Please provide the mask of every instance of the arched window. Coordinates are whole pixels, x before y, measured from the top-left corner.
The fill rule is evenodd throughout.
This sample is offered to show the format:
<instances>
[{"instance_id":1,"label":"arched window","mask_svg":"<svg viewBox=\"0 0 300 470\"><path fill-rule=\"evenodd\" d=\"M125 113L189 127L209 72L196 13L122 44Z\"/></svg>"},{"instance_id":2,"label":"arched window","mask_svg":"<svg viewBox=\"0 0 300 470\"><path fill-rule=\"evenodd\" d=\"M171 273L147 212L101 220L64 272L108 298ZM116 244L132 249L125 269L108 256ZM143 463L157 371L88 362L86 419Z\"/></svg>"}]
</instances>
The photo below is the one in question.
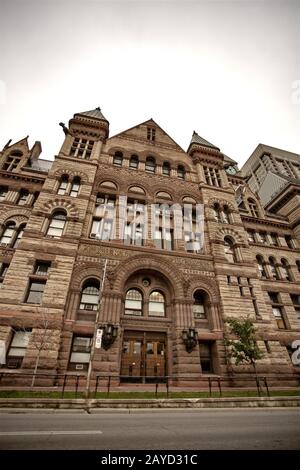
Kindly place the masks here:
<instances>
[{"instance_id":1,"label":"arched window","mask_svg":"<svg viewBox=\"0 0 300 470\"><path fill-rule=\"evenodd\" d=\"M180 165L178 165L177 172L177 174L178 178L183 179L185 179L185 170L184 166Z\"/></svg>"},{"instance_id":2,"label":"arched window","mask_svg":"<svg viewBox=\"0 0 300 470\"><path fill-rule=\"evenodd\" d=\"M225 237L224 242L224 249L225 255L228 261L232 263L236 262L237 261L234 247L234 243L230 237Z\"/></svg>"},{"instance_id":3,"label":"arched window","mask_svg":"<svg viewBox=\"0 0 300 470\"><path fill-rule=\"evenodd\" d=\"M129 168L134 169L138 169L139 161L139 159L137 155L131 155L129 164Z\"/></svg>"},{"instance_id":4,"label":"arched window","mask_svg":"<svg viewBox=\"0 0 300 470\"><path fill-rule=\"evenodd\" d=\"M165 315L165 300L164 296L161 292L157 291L154 291L150 294L149 299L149 316L162 317L166 316Z\"/></svg>"},{"instance_id":5,"label":"arched window","mask_svg":"<svg viewBox=\"0 0 300 470\"><path fill-rule=\"evenodd\" d=\"M57 194L61 195L65 195L67 190L68 182L69 180L68 175L63 175L60 180L60 183L58 189Z\"/></svg>"},{"instance_id":6,"label":"arched window","mask_svg":"<svg viewBox=\"0 0 300 470\"><path fill-rule=\"evenodd\" d=\"M55 212L50 220L50 223L46 234L55 238L59 238L62 236L63 232L66 222L66 214L62 211L59 211Z\"/></svg>"},{"instance_id":7,"label":"arched window","mask_svg":"<svg viewBox=\"0 0 300 470\"><path fill-rule=\"evenodd\" d=\"M269 263L272 275L272 277L276 280L280 280L280 275L277 268L275 259L273 257L269 257Z\"/></svg>"},{"instance_id":8,"label":"arched window","mask_svg":"<svg viewBox=\"0 0 300 470\"><path fill-rule=\"evenodd\" d=\"M223 209L222 214L223 223L229 224L230 222L230 212L228 206L225 205Z\"/></svg>"},{"instance_id":9,"label":"arched window","mask_svg":"<svg viewBox=\"0 0 300 470\"><path fill-rule=\"evenodd\" d=\"M155 173L156 167L155 159L152 157L147 157L145 167L145 171L149 173Z\"/></svg>"},{"instance_id":10,"label":"arched window","mask_svg":"<svg viewBox=\"0 0 300 470\"><path fill-rule=\"evenodd\" d=\"M10 246L15 238L16 234L16 226L15 222L8 222L5 227L0 240L0 245L9 246Z\"/></svg>"},{"instance_id":11,"label":"arched window","mask_svg":"<svg viewBox=\"0 0 300 470\"><path fill-rule=\"evenodd\" d=\"M142 295L140 291L136 289L131 289L127 291L125 301L125 313L126 315L130 315L141 316L142 314L142 307L143 299Z\"/></svg>"},{"instance_id":12,"label":"arched window","mask_svg":"<svg viewBox=\"0 0 300 470\"><path fill-rule=\"evenodd\" d=\"M20 162L23 155L24 154L20 151L16 150L10 153L6 159L3 169L6 171L14 171L17 167Z\"/></svg>"},{"instance_id":13,"label":"arched window","mask_svg":"<svg viewBox=\"0 0 300 470\"><path fill-rule=\"evenodd\" d=\"M256 258L261 279L262 278L267 278L267 273L265 269L265 265L263 257L259 255L257 255Z\"/></svg>"},{"instance_id":14,"label":"arched window","mask_svg":"<svg viewBox=\"0 0 300 470\"><path fill-rule=\"evenodd\" d=\"M213 207L213 212L214 218L216 222L221 223L222 219L221 218L221 211L220 207L218 203L215 203Z\"/></svg>"},{"instance_id":15,"label":"arched window","mask_svg":"<svg viewBox=\"0 0 300 470\"><path fill-rule=\"evenodd\" d=\"M113 164L116 166L122 166L123 160L123 153L119 151L116 151L114 156L113 159Z\"/></svg>"},{"instance_id":16,"label":"arched window","mask_svg":"<svg viewBox=\"0 0 300 470\"><path fill-rule=\"evenodd\" d=\"M26 224L21 224L17 231L17 236L13 242L12 247L13 248L17 248L23 235Z\"/></svg>"},{"instance_id":17,"label":"arched window","mask_svg":"<svg viewBox=\"0 0 300 470\"><path fill-rule=\"evenodd\" d=\"M207 308L206 301L205 297L206 297L204 292L200 290L198 290L194 293L193 300L194 300L193 307L193 315L195 319L206 319L207 317Z\"/></svg>"},{"instance_id":18,"label":"arched window","mask_svg":"<svg viewBox=\"0 0 300 470\"><path fill-rule=\"evenodd\" d=\"M259 217L259 213L258 208L256 202L252 199L248 199L248 202L250 213L253 217Z\"/></svg>"},{"instance_id":19,"label":"arched window","mask_svg":"<svg viewBox=\"0 0 300 470\"><path fill-rule=\"evenodd\" d=\"M100 290L99 289L100 285L99 281L93 279L85 282L81 294L80 304L79 307L82 310L91 310L96 311L98 307L99 301Z\"/></svg>"},{"instance_id":20,"label":"arched window","mask_svg":"<svg viewBox=\"0 0 300 470\"><path fill-rule=\"evenodd\" d=\"M170 176L170 166L169 162L164 162L162 168L162 174L168 176Z\"/></svg>"},{"instance_id":21,"label":"arched window","mask_svg":"<svg viewBox=\"0 0 300 470\"><path fill-rule=\"evenodd\" d=\"M5 187L1 186L0 189L0 202L5 200L7 195L8 191L7 187Z\"/></svg>"},{"instance_id":22,"label":"arched window","mask_svg":"<svg viewBox=\"0 0 300 470\"><path fill-rule=\"evenodd\" d=\"M160 191L156 193L156 197L160 199L172 200L172 198L170 194L166 192L162 191Z\"/></svg>"},{"instance_id":23,"label":"arched window","mask_svg":"<svg viewBox=\"0 0 300 470\"><path fill-rule=\"evenodd\" d=\"M28 190L24 189L21 189L17 202L18 205L26 205L28 200L29 193Z\"/></svg>"},{"instance_id":24,"label":"arched window","mask_svg":"<svg viewBox=\"0 0 300 470\"><path fill-rule=\"evenodd\" d=\"M283 271L284 279L286 279L288 281L292 281L291 273L290 272L289 265L286 259L281 259L281 267Z\"/></svg>"},{"instance_id":25,"label":"arched window","mask_svg":"<svg viewBox=\"0 0 300 470\"><path fill-rule=\"evenodd\" d=\"M80 177L75 177L73 180L70 192L70 196L73 197L77 197L79 193L81 180Z\"/></svg>"}]
</instances>

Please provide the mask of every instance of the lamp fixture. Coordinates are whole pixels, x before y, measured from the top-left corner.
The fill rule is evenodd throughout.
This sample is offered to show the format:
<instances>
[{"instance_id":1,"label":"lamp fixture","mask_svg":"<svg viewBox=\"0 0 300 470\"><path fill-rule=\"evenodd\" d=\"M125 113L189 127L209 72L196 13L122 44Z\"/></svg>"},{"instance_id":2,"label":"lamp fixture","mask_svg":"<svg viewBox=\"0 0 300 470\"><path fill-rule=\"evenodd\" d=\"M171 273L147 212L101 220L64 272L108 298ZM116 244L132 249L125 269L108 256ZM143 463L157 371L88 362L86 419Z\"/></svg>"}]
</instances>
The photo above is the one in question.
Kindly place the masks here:
<instances>
[{"instance_id":1,"label":"lamp fixture","mask_svg":"<svg viewBox=\"0 0 300 470\"><path fill-rule=\"evenodd\" d=\"M182 335L182 339L185 345L187 353L188 352L189 353L193 352L192 351L198 343L198 335L197 331L193 328L190 328L186 330L183 330Z\"/></svg>"}]
</instances>

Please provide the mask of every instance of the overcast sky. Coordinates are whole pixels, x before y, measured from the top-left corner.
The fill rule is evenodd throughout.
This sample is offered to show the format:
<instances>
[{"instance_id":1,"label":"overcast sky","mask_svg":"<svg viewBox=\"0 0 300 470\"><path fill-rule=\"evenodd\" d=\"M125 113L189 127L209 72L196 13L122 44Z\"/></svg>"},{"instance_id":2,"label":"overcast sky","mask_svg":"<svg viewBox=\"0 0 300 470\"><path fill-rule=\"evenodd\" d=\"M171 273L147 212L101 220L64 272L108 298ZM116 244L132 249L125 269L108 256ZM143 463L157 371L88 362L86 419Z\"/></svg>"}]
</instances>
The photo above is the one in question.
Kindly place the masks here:
<instances>
[{"instance_id":1,"label":"overcast sky","mask_svg":"<svg viewBox=\"0 0 300 470\"><path fill-rule=\"evenodd\" d=\"M263 143L300 153L300 99L295 99L295 92L300 82L300 1L253 0L215 1L162 0L158 1L135 0L38 0L0 0L0 147L11 138L16 141L29 134L31 145L36 139L42 142L43 158L52 159L58 152L64 135L58 124L61 120L67 123L74 113L100 107L110 123L110 137L151 117L186 150L194 130L242 165L258 144Z\"/></svg>"}]
</instances>

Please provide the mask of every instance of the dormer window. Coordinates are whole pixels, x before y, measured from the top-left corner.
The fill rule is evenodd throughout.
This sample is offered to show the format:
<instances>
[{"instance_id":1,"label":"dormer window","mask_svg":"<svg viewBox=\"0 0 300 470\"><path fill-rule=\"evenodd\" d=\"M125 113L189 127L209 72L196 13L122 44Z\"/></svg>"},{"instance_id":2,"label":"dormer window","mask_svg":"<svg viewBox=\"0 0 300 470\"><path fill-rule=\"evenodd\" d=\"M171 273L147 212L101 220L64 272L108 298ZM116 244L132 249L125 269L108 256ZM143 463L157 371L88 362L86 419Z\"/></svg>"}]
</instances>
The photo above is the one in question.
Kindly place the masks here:
<instances>
[{"instance_id":1,"label":"dormer window","mask_svg":"<svg viewBox=\"0 0 300 470\"><path fill-rule=\"evenodd\" d=\"M156 129L151 127L147 127L147 140L151 141L155 141L155 139Z\"/></svg>"},{"instance_id":2,"label":"dormer window","mask_svg":"<svg viewBox=\"0 0 300 470\"><path fill-rule=\"evenodd\" d=\"M15 171L20 162L23 155L24 154L20 151L12 151L7 158L3 167L3 170L8 171Z\"/></svg>"}]
</instances>

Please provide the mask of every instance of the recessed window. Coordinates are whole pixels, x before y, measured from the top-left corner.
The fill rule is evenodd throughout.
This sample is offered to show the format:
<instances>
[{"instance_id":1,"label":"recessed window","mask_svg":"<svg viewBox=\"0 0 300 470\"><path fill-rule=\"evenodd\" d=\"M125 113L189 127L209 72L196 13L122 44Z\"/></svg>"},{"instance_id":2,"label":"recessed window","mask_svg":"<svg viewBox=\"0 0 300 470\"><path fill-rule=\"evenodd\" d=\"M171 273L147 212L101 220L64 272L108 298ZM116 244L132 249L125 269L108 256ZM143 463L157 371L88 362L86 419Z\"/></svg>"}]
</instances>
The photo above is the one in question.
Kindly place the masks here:
<instances>
[{"instance_id":1,"label":"recessed window","mask_svg":"<svg viewBox=\"0 0 300 470\"><path fill-rule=\"evenodd\" d=\"M156 130L156 129L151 127L147 127L147 140L153 141L155 140Z\"/></svg>"},{"instance_id":2,"label":"recessed window","mask_svg":"<svg viewBox=\"0 0 300 470\"><path fill-rule=\"evenodd\" d=\"M99 290L99 282L95 280L96 281L88 281L84 286L82 290L79 309L83 310L91 310L96 311L98 308L100 291Z\"/></svg>"},{"instance_id":3,"label":"recessed window","mask_svg":"<svg viewBox=\"0 0 300 470\"><path fill-rule=\"evenodd\" d=\"M47 233L47 235L55 238L59 238L62 236L66 222L66 215L63 211L59 211L55 213L54 214L52 218L51 218Z\"/></svg>"},{"instance_id":4,"label":"recessed window","mask_svg":"<svg viewBox=\"0 0 300 470\"><path fill-rule=\"evenodd\" d=\"M170 176L170 171L171 171L169 162L164 162L162 168L162 174L166 176Z\"/></svg>"},{"instance_id":5,"label":"recessed window","mask_svg":"<svg viewBox=\"0 0 300 470\"><path fill-rule=\"evenodd\" d=\"M23 154L21 151L16 150L11 152L6 159L5 164L4 162L3 170L8 171L15 171L17 168L22 158Z\"/></svg>"},{"instance_id":6,"label":"recessed window","mask_svg":"<svg viewBox=\"0 0 300 470\"><path fill-rule=\"evenodd\" d=\"M211 342L199 342L200 357L200 361L202 373L213 373L213 367L212 350L212 346Z\"/></svg>"},{"instance_id":7,"label":"recessed window","mask_svg":"<svg viewBox=\"0 0 300 470\"><path fill-rule=\"evenodd\" d=\"M255 232L253 230L249 230L247 231L248 235L248 242L253 243L255 243Z\"/></svg>"},{"instance_id":8,"label":"recessed window","mask_svg":"<svg viewBox=\"0 0 300 470\"><path fill-rule=\"evenodd\" d=\"M143 299L142 295L139 290L135 289L131 289L126 292L125 306L125 313L126 315L130 315L141 316L142 314L142 303Z\"/></svg>"},{"instance_id":9,"label":"recessed window","mask_svg":"<svg viewBox=\"0 0 300 470\"><path fill-rule=\"evenodd\" d=\"M185 169L182 165L178 165L177 172L177 174L178 178L183 179L185 179Z\"/></svg>"},{"instance_id":10,"label":"recessed window","mask_svg":"<svg viewBox=\"0 0 300 470\"><path fill-rule=\"evenodd\" d=\"M201 291L197 291L194 293L193 314L194 318L197 319L205 319L207 318L206 307L205 297L203 292Z\"/></svg>"},{"instance_id":11,"label":"recessed window","mask_svg":"<svg viewBox=\"0 0 300 470\"><path fill-rule=\"evenodd\" d=\"M152 157L147 157L145 165L145 171L149 173L155 173L156 167L155 159Z\"/></svg>"},{"instance_id":12,"label":"recessed window","mask_svg":"<svg viewBox=\"0 0 300 470\"><path fill-rule=\"evenodd\" d=\"M74 370L88 370L88 365L90 361L90 356L93 337L74 336L73 339L70 359L69 364L69 369Z\"/></svg>"},{"instance_id":13,"label":"recessed window","mask_svg":"<svg viewBox=\"0 0 300 470\"><path fill-rule=\"evenodd\" d=\"M51 262L43 261L37 261L35 265L34 274L36 275L43 276L47 276L48 274L48 272L51 266Z\"/></svg>"},{"instance_id":14,"label":"recessed window","mask_svg":"<svg viewBox=\"0 0 300 470\"><path fill-rule=\"evenodd\" d=\"M123 153L119 151L118 151L116 152L115 153L115 154L113 158L113 165L121 167L123 162Z\"/></svg>"},{"instance_id":15,"label":"recessed window","mask_svg":"<svg viewBox=\"0 0 300 470\"><path fill-rule=\"evenodd\" d=\"M278 235L275 233L271 233L270 236L271 241L271 245L275 246L279 246Z\"/></svg>"},{"instance_id":16,"label":"recessed window","mask_svg":"<svg viewBox=\"0 0 300 470\"><path fill-rule=\"evenodd\" d=\"M0 244L5 246L9 246L14 238L16 233L16 226L14 222L9 222L4 229L0 240Z\"/></svg>"},{"instance_id":17,"label":"recessed window","mask_svg":"<svg viewBox=\"0 0 300 470\"><path fill-rule=\"evenodd\" d=\"M157 291L154 291L150 294L149 299L149 316L162 317L166 316L165 315L165 301L164 296L161 292Z\"/></svg>"},{"instance_id":18,"label":"recessed window","mask_svg":"<svg viewBox=\"0 0 300 470\"><path fill-rule=\"evenodd\" d=\"M248 199L248 204L251 216L258 218L259 217L259 213L258 208L256 202L252 199Z\"/></svg>"},{"instance_id":19,"label":"recessed window","mask_svg":"<svg viewBox=\"0 0 300 470\"><path fill-rule=\"evenodd\" d=\"M269 264L271 272L273 279L278 280L280 280L280 273L279 275L278 267L274 258L272 257L270 257L269 260Z\"/></svg>"},{"instance_id":20,"label":"recessed window","mask_svg":"<svg viewBox=\"0 0 300 470\"><path fill-rule=\"evenodd\" d=\"M39 304L43 303L42 302L42 298L44 290L46 285L46 281L30 280L30 282L26 300L26 303Z\"/></svg>"},{"instance_id":21,"label":"recessed window","mask_svg":"<svg viewBox=\"0 0 300 470\"><path fill-rule=\"evenodd\" d=\"M265 263L263 257L258 255L256 258L258 264L258 268L260 273L260 277L264 279L267 278L267 273L265 269Z\"/></svg>"},{"instance_id":22,"label":"recessed window","mask_svg":"<svg viewBox=\"0 0 300 470\"><path fill-rule=\"evenodd\" d=\"M224 249L225 255L227 259L230 263L232 263L236 262L236 256L234 246L234 244L230 237L225 237L224 242Z\"/></svg>"},{"instance_id":23,"label":"recessed window","mask_svg":"<svg viewBox=\"0 0 300 470\"><path fill-rule=\"evenodd\" d=\"M139 159L137 155L132 155L130 158L129 164L129 168L134 170L138 169L139 161Z\"/></svg>"},{"instance_id":24,"label":"recessed window","mask_svg":"<svg viewBox=\"0 0 300 470\"><path fill-rule=\"evenodd\" d=\"M219 169L204 166L204 172L206 183L207 184L211 186L220 187L222 186L221 182L221 178L220 174Z\"/></svg>"},{"instance_id":25,"label":"recessed window","mask_svg":"<svg viewBox=\"0 0 300 470\"><path fill-rule=\"evenodd\" d=\"M283 273L284 279L291 282L292 281L292 277L291 275L289 266L287 260L283 259L281 259L281 266Z\"/></svg>"},{"instance_id":26,"label":"recessed window","mask_svg":"<svg viewBox=\"0 0 300 470\"><path fill-rule=\"evenodd\" d=\"M9 264L7 263L0 263L0 284L2 283L4 279L6 274L9 267Z\"/></svg>"},{"instance_id":27,"label":"recessed window","mask_svg":"<svg viewBox=\"0 0 300 470\"><path fill-rule=\"evenodd\" d=\"M22 189L19 194L19 199L18 197L17 204L20 205L26 205L28 201L28 198L29 194L28 190Z\"/></svg>"},{"instance_id":28,"label":"recessed window","mask_svg":"<svg viewBox=\"0 0 300 470\"><path fill-rule=\"evenodd\" d=\"M20 368L22 365L23 359L25 355L28 344L30 339L31 331L15 331L7 356L7 368Z\"/></svg>"},{"instance_id":29,"label":"recessed window","mask_svg":"<svg viewBox=\"0 0 300 470\"><path fill-rule=\"evenodd\" d=\"M71 197L77 197L79 193L81 180L80 179L79 177L75 177L73 180L71 187L70 194Z\"/></svg>"},{"instance_id":30,"label":"recessed window","mask_svg":"<svg viewBox=\"0 0 300 470\"><path fill-rule=\"evenodd\" d=\"M8 191L9 190L5 187L0 187L0 202L4 201L6 198Z\"/></svg>"},{"instance_id":31,"label":"recessed window","mask_svg":"<svg viewBox=\"0 0 300 470\"><path fill-rule=\"evenodd\" d=\"M285 235L285 240L287 245L290 249L294 249L294 243L292 238L293 237L289 235Z\"/></svg>"},{"instance_id":32,"label":"recessed window","mask_svg":"<svg viewBox=\"0 0 300 470\"><path fill-rule=\"evenodd\" d=\"M63 175L61 178L59 186L57 193L57 194L61 195L65 195L66 194L69 180L67 175Z\"/></svg>"},{"instance_id":33,"label":"recessed window","mask_svg":"<svg viewBox=\"0 0 300 470\"><path fill-rule=\"evenodd\" d=\"M76 157L83 159L90 159L91 154L93 149L94 141L75 137L71 149L70 155Z\"/></svg>"}]
</instances>

